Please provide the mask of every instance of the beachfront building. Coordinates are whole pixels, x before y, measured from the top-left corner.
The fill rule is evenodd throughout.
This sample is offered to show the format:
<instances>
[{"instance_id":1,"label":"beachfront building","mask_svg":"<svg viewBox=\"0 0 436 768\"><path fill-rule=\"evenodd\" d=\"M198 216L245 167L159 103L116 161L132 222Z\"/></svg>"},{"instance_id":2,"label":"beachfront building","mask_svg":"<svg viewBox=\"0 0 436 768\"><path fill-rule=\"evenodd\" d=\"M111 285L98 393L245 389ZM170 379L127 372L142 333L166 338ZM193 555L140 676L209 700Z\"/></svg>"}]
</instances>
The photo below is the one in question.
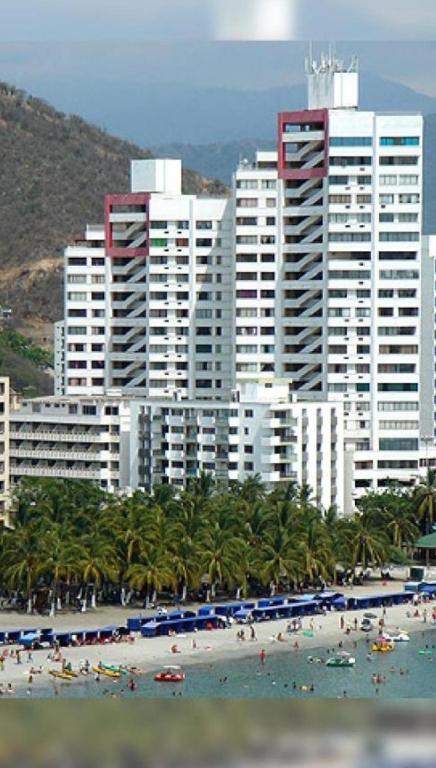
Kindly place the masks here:
<instances>
[{"instance_id":1,"label":"beachfront building","mask_svg":"<svg viewBox=\"0 0 436 768\"><path fill-rule=\"evenodd\" d=\"M22 401L20 407L10 413L10 470L11 484L16 485L21 478L29 477L79 479L96 481L102 487L112 491L124 485L128 485L130 468L129 454L131 429L129 404L121 398L103 398L83 397L48 397Z\"/></svg>"},{"instance_id":2,"label":"beachfront building","mask_svg":"<svg viewBox=\"0 0 436 768\"><path fill-rule=\"evenodd\" d=\"M355 498L372 488L381 488L394 479L403 483L414 482L419 466L420 436L420 394L425 387L421 353L422 207L423 116L416 114L392 115L358 110L358 64L346 68L334 59L308 63L309 97L308 109L278 115L278 152L258 152L254 163L242 162L235 174L233 192L236 203L236 377L288 377L298 398L306 400L330 399L344 403L344 436L351 481L351 494Z\"/></svg>"},{"instance_id":3,"label":"beachfront building","mask_svg":"<svg viewBox=\"0 0 436 768\"><path fill-rule=\"evenodd\" d=\"M177 396L204 399L218 399L228 396L233 382L231 335L232 331L232 288L231 281L232 237L231 201L226 198L203 198L181 193L181 164L179 160L160 159L133 161L131 165L131 191L127 194L105 196L105 224L88 226L83 236L65 250L65 313L63 335L63 366L57 372L57 389L68 395L102 395L109 390L128 396L169 397Z\"/></svg>"},{"instance_id":4,"label":"beachfront building","mask_svg":"<svg viewBox=\"0 0 436 768\"><path fill-rule=\"evenodd\" d=\"M342 445L334 449L343 465L322 495L344 500L341 510L347 513L360 495L394 481L410 485L433 460L434 366L434 275L428 242L422 239L422 174L423 128L421 115L378 113L358 110L358 63L346 67L333 57L308 62L308 109L279 113L277 150L257 152L254 162L242 161L237 168L230 197L212 198L182 194L180 160L156 159L132 161L129 193L106 195L104 223L90 225L65 251L65 317L56 327L56 394L70 398L121 398L141 405L150 423L163 417L159 409L181 409L181 435L189 434L188 413L200 408L224 410L253 385L258 400L261 385L277 389L284 381L295 413L304 408L312 430L311 414L321 412L324 425L333 406ZM154 476L183 485L186 478L204 469L223 479L241 478L258 471L269 482L281 482L303 470L279 467L278 454L307 453L307 439L299 432L291 450L278 442L269 462L257 444L250 447L243 442L221 442L222 430L210 433L208 448L158 439L150 427L150 442L142 449L151 461L138 463L138 475L129 471L128 486L147 485ZM328 431L314 442L319 461L330 453ZM250 426L241 422L236 428L251 435ZM275 409L273 397L266 411Z\"/></svg>"},{"instance_id":5,"label":"beachfront building","mask_svg":"<svg viewBox=\"0 0 436 768\"><path fill-rule=\"evenodd\" d=\"M297 403L286 381L265 380L243 384L226 400L136 398L101 396L78 396L42 398L24 402L20 410L11 414L10 443L12 483L17 484L22 477L56 477L94 480L109 490L151 489L155 484L170 483L181 488L205 471L227 486L232 481L242 481L249 475L258 474L268 489L292 480L310 485L324 509L334 505L341 509L344 505L344 459L341 403Z\"/></svg>"},{"instance_id":6,"label":"beachfront building","mask_svg":"<svg viewBox=\"0 0 436 768\"><path fill-rule=\"evenodd\" d=\"M0 377L0 525L8 525L9 521L9 422L10 400L10 383L8 377Z\"/></svg>"}]
</instances>

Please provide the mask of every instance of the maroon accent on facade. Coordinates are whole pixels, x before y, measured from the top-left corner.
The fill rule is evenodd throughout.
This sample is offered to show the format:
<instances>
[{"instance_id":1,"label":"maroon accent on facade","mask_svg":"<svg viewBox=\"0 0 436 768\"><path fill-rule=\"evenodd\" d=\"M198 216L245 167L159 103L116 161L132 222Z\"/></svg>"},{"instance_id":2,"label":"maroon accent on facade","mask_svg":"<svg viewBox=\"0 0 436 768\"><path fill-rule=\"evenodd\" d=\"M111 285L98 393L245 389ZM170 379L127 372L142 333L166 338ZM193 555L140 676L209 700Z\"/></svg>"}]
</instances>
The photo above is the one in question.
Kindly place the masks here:
<instances>
[{"instance_id":1,"label":"maroon accent on facade","mask_svg":"<svg viewBox=\"0 0 436 768\"><path fill-rule=\"evenodd\" d=\"M123 258L138 257L144 257L149 255L149 213L150 193L140 192L142 193L133 193L109 195L105 195L105 243L106 255L109 257L119 257ZM113 242L113 224L110 219L112 213L116 213L115 209L119 206L128 207L141 207L146 216L144 224L142 229L146 236L144 244L139 247L134 248L127 245L114 247ZM129 221L128 210L125 214L126 218L126 224L128 227Z\"/></svg>"},{"instance_id":2,"label":"maroon accent on facade","mask_svg":"<svg viewBox=\"0 0 436 768\"><path fill-rule=\"evenodd\" d=\"M319 110L310 110L287 112L282 112L278 114L278 135L277 139L278 157L278 172L279 178L286 179L299 179L322 178L328 176L329 152L329 134L328 109L321 109ZM312 123L321 123L324 134L324 162L321 168L296 168L291 169L286 167L285 151L286 147L286 143L283 139L284 129L286 123L291 123L297 125L306 125Z\"/></svg>"}]
</instances>

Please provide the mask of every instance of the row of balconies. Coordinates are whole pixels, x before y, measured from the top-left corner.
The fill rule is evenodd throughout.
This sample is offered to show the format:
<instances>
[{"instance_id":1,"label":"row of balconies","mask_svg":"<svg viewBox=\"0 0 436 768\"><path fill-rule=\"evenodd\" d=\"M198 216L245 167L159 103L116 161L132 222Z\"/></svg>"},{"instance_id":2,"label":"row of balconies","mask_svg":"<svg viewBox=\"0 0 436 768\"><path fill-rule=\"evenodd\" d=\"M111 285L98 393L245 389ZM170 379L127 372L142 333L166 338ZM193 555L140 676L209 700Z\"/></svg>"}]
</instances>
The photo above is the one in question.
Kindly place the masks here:
<instances>
[{"instance_id":1,"label":"row of balconies","mask_svg":"<svg viewBox=\"0 0 436 768\"><path fill-rule=\"evenodd\" d=\"M11 477L18 477L24 475L38 477L48 477L63 478L61 477L80 479L93 479L98 480L101 476L100 470L93 470L79 467L72 469L60 467L55 467L33 466L11 463L10 470Z\"/></svg>"},{"instance_id":2,"label":"row of balconies","mask_svg":"<svg viewBox=\"0 0 436 768\"><path fill-rule=\"evenodd\" d=\"M112 455L109 451L95 452L86 450L80 451L61 450L22 448L18 448L11 444L10 451L11 458L15 457L22 458L34 458L52 460L63 460L98 461L103 461ZM114 451L113 456L119 456Z\"/></svg>"},{"instance_id":3,"label":"row of balconies","mask_svg":"<svg viewBox=\"0 0 436 768\"><path fill-rule=\"evenodd\" d=\"M114 440L118 440L118 434L112 433L108 431L92 432L81 432L65 431L65 432L54 430L50 431L30 430L28 428L16 429L12 423L10 435L11 440L30 440L34 441L39 440L60 441L69 442L73 440L80 442L108 442Z\"/></svg>"}]
</instances>

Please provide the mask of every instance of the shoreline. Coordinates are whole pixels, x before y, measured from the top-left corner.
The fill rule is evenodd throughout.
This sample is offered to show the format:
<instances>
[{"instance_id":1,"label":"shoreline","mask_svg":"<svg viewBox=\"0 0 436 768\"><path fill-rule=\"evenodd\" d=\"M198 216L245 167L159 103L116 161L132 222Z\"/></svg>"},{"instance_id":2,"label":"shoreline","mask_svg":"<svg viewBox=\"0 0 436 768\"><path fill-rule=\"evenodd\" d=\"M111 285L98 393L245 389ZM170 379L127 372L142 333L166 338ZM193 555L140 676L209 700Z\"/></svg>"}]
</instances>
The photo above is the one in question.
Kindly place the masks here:
<instances>
[{"instance_id":1,"label":"shoreline","mask_svg":"<svg viewBox=\"0 0 436 768\"><path fill-rule=\"evenodd\" d=\"M329 613L313 616L314 628L313 637L305 637L303 632L309 630L312 616L302 619L303 628L296 634L286 635L286 619L254 623L257 640L238 641L235 634L245 625L234 625L229 629L204 630L174 637L136 638L133 643L126 642L74 647L61 649L63 657L77 670L80 662L87 659L92 667L100 662L138 668L144 676L157 671L164 666L172 664L188 667L199 664L210 665L216 662L249 658L258 658L261 650L265 650L266 656L289 653L295 658L301 656L302 662L307 653L316 649L330 650L330 655L338 650L338 643L342 642L344 649L351 650L355 643L364 641L368 636L372 640L378 633L377 624L382 615L382 609L371 611L378 618L374 620L375 630L369 633L353 629L348 636L340 627L341 615L345 620L345 626L353 626L356 618L358 626L366 610ZM5 689L9 682L16 688L18 697L27 691L30 668L43 666L43 674L34 674L30 695L38 698L38 688L55 682L48 674L49 669L61 669L61 664L48 660L49 649L32 651L32 662L27 662L27 651L22 651L22 663L18 664L8 656L5 662L4 671L0 673L0 683ZM432 623L431 613L436 601L427 602L427 623L421 618L408 618L406 614L411 611L411 606L394 606L387 609L385 620L385 631L394 632L399 629L404 630L411 634L436 630L436 624ZM79 679L81 683L95 679L93 674ZM272 639L281 632L285 639L285 643ZM171 653L171 647L175 643L181 653ZM299 646L298 651L292 647L296 640ZM8 646L9 652L21 646ZM112 681L108 678L104 678L108 686ZM76 682L64 683L67 688ZM198 647L193 648L193 639Z\"/></svg>"}]
</instances>

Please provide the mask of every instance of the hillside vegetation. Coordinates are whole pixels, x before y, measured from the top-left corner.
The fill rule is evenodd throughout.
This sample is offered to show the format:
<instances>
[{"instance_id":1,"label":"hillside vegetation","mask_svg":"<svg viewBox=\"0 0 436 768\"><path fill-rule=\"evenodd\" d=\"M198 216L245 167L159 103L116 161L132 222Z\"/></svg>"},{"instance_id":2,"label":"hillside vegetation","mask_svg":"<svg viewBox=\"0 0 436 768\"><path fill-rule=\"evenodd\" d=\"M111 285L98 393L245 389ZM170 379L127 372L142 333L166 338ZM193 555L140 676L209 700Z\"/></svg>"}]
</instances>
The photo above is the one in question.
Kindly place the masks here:
<instances>
[{"instance_id":1,"label":"hillside vegetation","mask_svg":"<svg viewBox=\"0 0 436 768\"><path fill-rule=\"evenodd\" d=\"M4 327L0 332L0 376L10 376L12 387L17 391L22 392L28 397L36 395L52 394L53 386L51 373L46 373L53 367L52 356L50 352L39 347L13 329Z\"/></svg>"},{"instance_id":2,"label":"hillside vegetation","mask_svg":"<svg viewBox=\"0 0 436 768\"><path fill-rule=\"evenodd\" d=\"M84 229L85 223L103 221L103 199L106 192L128 192L129 180L129 161L133 158L146 158L152 156L148 151L114 137L76 116L59 112L43 101L4 83L0 83L0 264L0 303L13 309L12 325L44 345L51 346L52 336L51 323L62 316L62 255L65 244ZM185 171L183 179L184 191L192 193L224 194L227 190L222 183L206 179L190 171Z\"/></svg>"}]
</instances>

